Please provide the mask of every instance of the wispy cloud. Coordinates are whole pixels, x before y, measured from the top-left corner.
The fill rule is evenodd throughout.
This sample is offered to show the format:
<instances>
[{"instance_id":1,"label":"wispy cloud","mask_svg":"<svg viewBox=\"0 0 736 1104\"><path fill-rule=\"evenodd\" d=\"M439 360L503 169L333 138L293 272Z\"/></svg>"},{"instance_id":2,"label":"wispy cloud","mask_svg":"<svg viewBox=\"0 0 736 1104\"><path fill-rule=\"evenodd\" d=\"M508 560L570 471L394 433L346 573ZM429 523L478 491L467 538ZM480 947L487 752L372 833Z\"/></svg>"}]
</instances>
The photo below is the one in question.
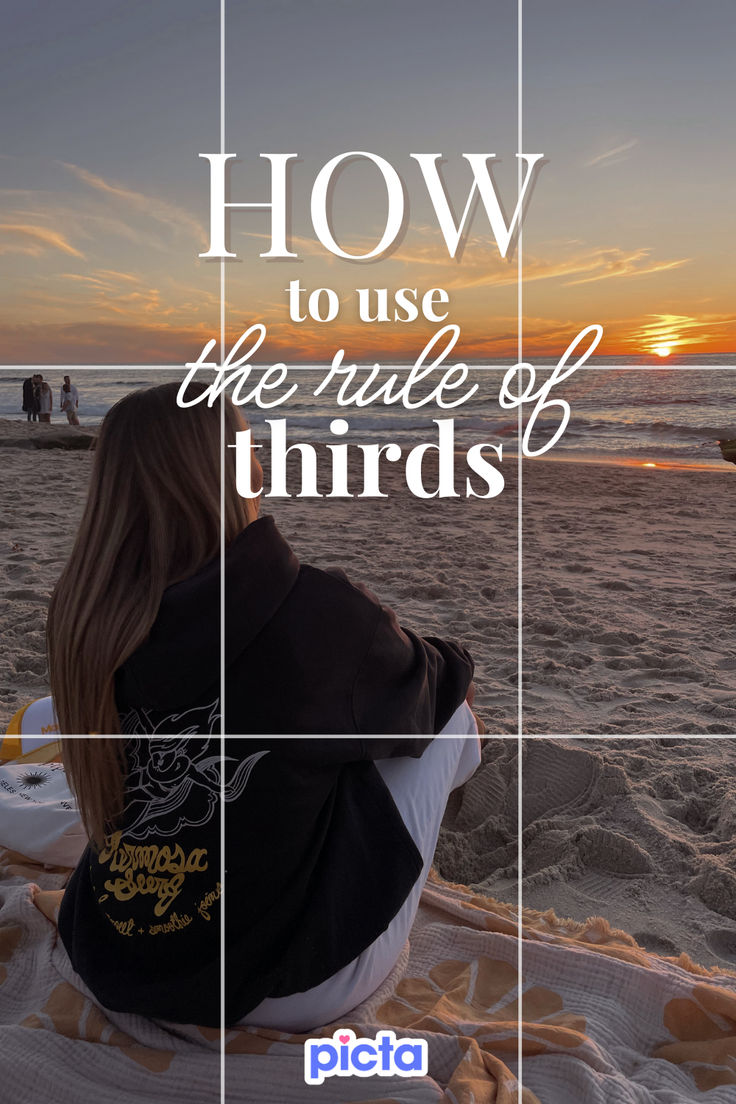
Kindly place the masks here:
<instances>
[{"instance_id":1,"label":"wispy cloud","mask_svg":"<svg viewBox=\"0 0 736 1104\"><path fill-rule=\"evenodd\" d=\"M152 324L131 325L124 322L94 322L74 320L62 323L40 324L0 324L0 345L5 363L44 363L113 364L183 364L204 346L216 325L163 326Z\"/></svg>"},{"instance_id":2,"label":"wispy cloud","mask_svg":"<svg viewBox=\"0 0 736 1104\"><path fill-rule=\"evenodd\" d=\"M119 280L131 282L135 282L140 278L133 274L106 269L97 269L95 274L99 277L107 277L113 280Z\"/></svg>"},{"instance_id":3,"label":"wispy cloud","mask_svg":"<svg viewBox=\"0 0 736 1104\"><path fill-rule=\"evenodd\" d=\"M542 280L562 280L565 286L574 286L622 276L640 277L677 268L689 262L690 258L659 260L652 258L650 249L646 247L628 251L613 247L598 247L562 256L551 260L539 256L527 255L524 260L524 283ZM460 267L442 256L438 249L431 243L396 253L394 259L409 267L426 266L435 269L441 267L444 271L433 275L446 289L468 289L489 286L515 285L517 281L516 266L508 264L494 253L469 248ZM481 242L471 243L478 248Z\"/></svg>"},{"instance_id":4,"label":"wispy cloud","mask_svg":"<svg viewBox=\"0 0 736 1104\"><path fill-rule=\"evenodd\" d=\"M161 253L169 253L171 248L171 233L167 228L162 232L153 229L151 222L139 217L133 218L123 206L115 212L102 198L97 202L90 202L90 197L80 191L76 195L65 193L63 199L59 192L0 189L0 200L10 204L3 213L4 221L13 225L35 224L54 228L63 225L66 239L89 244L89 254L104 248L109 254L114 248L107 239L111 237L123 239L141 248L151 248Z\"/></svg>"},{"instance_id":5,"label":"wispy cloud","mask_svg":"<svg viewBox=\"0 0 736 1104\"><path fill-rule=\"evenodd\" d=\"M291 234L287 241L287 247L301 256L317 256L329 263L335 262L336 258L316 237L310 238L295 234ZM241 231L238 236L271 243L271 235L257 232ZM353 241L353 248L360 249L363 242L369 239L358 239L361 244L357 245ZM367 246L366 251L373 247ZM235 248L231 245L231 249Z\"/></svg>"},{"instance_id":6,"label":"wispy cloud","mask_svg":"<svg viewBox=\"0 0 736 1104\"><path fill-rule=\"evenodd\" d=\"M567 281L565 286L574 286L622 276L643 276L676 269L689 262L690 258L684 258L665 261L648 260L652 250L642 249L627 253L617 248L600 250L591 267L590 274L574 280Z\"/></svg>"},{"instance_id":7,"label":"wispy cloud","mask_svg":"<svg viewBox=\"0 0 736 1104\"><path fill-rule=\"evenodd\" d=\"M584 167L605 166L618 162L624 159L624 155L634 148L639 144L639 140L634 138L601 153L586 162Z\"/></svg>"},{"instance_id":8,"label":"wispy cloud","mask_svg":"<svg viewBox=\"0 0 736 1104\"><path fill-rule=\"evenodd\" d=\"M736 335L736 314L709 314L693 315L672 313L647 315L630 326L630 334L624 339L627 344L639 347L645 346L651 348L657 345L667 345L675 351L684 351L685 347L709 345L723 339L722 329L731 327L732 335Z\"/></svg>"},{"instance_id":9,"label":"wispy cloud","mask_svg":"<svg viewBox=\"0 0 736 1104\"><path fill-rule=\"evenodd\" d=\"M87 273L70 271L35 275L16 282L13 298L7 301L6 317L22 322L30 317L60 324L74 317L84 326L120 320L134 327L150 325L153 317L162 329L171 326L183 328L189 323L195 327L206 320L215 325L219 312L219 295L213 290L191 285L159 273L160 280L145 274L126 273L114 270L95 269Z\"/></svg>"},{"instance_id":10,"label":"wispy cloud","mask_svg":"<svg viewBox=\"0 0 736 1104\"><path fill-rule=\"evenodd\" d=\"M140 214L152 219L177 233L185 233L206 246L205 232L201 223L182 207L154 196L136 191L116 182L106 180L102 177L72 163L59 162L62 166L76 177L79 181L105 195L109 200L126 205Z\"/></svg>"},{"instance_id":11,"label":"wispy cloud","mask_svg":"<svg viewBox=\"0 0 736 1104\"><path fill-rule=\"evenodd\" d=\"M76 273L59 273L60 279L68 280L91 287L98 288L103 288L111 286L107 282L94 276L88 276Z\"/></svg>"},{"instance_id":12,"label":"wispy cloud","mask_svg":"<svg viewBox=\"0 0 736 1104\"><path fill-rule=\"evenodd\" d=\"M49 249L55 249L77 258L84 259L84 254L77 249L59 232L43 226L17 223L1 223L0 228L0 253L19 253L34 256L39 256Z\"/></svg>"}]
</instances>

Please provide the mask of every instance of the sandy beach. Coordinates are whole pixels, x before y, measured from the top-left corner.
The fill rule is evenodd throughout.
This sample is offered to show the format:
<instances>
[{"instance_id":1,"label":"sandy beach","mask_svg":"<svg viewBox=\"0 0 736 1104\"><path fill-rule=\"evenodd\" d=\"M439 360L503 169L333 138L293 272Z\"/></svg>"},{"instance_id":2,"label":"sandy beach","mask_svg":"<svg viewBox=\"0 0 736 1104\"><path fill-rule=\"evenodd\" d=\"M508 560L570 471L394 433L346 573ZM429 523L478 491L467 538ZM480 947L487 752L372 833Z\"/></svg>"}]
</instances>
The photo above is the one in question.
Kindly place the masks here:
<instances>
[{"instance_id":1,"label":"sandy beach","mask_svg":"<svg viewBox=\"0 0 736 1104\"><path fill-rule=\"evenodd\" d=\"M723 734L736 732L736 661L731 644L736 581L730 550L736 472L641 469L616 465L535 461L523 464L524 594L523 708L525 732L543 734ZM476 707L491 735L517 732L517 560L516 465L504 460L505 490L495 499L418 500L406 490L402 472L388 466L385 485L390 497L380 500L264 499L262 509L273 514L300 559L321 567L340 566L396 610L402 623L426 635L442 635L462 641L476 659ZM47 692L43 623L49 595L72 544L93 456L88 450L30 447L53 437L85 443L89 430L0 419L0 615L4 644L0 661L0 720L4 725L18 706Z\"/></svg>"},{"instance_id":2,"label":"sandy beach","mask_svg":"<svg viewBox=\"0 0 736 1104\"><path fill-rule=\"evenodd\" d=\"M736 745L727 739L687 739L688 733L733 733L736 728L736 664L729 644L736 577L729 562L727 516L734 491L730 474L548 462L524 465L524 716L529 733L598 734L599 739L526 739L523 766L523 884L525 905L579 921L596 914L633 934L646 948L667 954L685 951L705 965L736 964L736 869L731 858L736 830ZM477 709L492 734L479 773L451 799L436 857L441 874L503 900L516 901L517 748L516 727L516 485L514 465L503 464L508 487L497 500L419 501L401 489L399 476L392 473L388 499L379 501L280 500L264 504L302 559L325 567L339 565L394 607L408 626L462 640L476 656ZM0 501L3 523L0 563L3 639L0 698L3 724L20 704L47 692L43 621L50 592L73 540L92 459L90 451L28 446L88 432L0 422ZM645 740L602 737L642 732L670 737Z\"/></svg>"},{"instance_id":3,"label":"sandy beach","mask_svg":"<svg viewBox=\"0 0 736 1104\"><path fill-rule=\"evenodd\" d=\"M530 739L524 740L522 771L523 854L522 887L524 906L580 922L597 915L633 936L645 949L668 956L684 952L703 966L736 967L736 743L728 739ZM437 867L445 877L471 884L499 900L517 901L517 741L496 739L484 748L482 768L451 800L437 851Z\"/></svg>"},{"instance_id":4,"label":"sandy beach","mask_svg":"<svg viewBox=\"0 0 736 1104\"><path fill-rule=\"evenodd\" d=\"M734 492L731 474L547 461L524 466L524 711L527 730L561 738L530 737L523 742L523 889L525 905L578 921L599 915L659 954L687 953L698 963L721 966L736 965L736 742L688 736L736 732L736 664L730 645L736 576L730 563L728 518ZM426 634L436 633L461 639L477 658L477 708L491 733L478 774L451 798L436 856L440 874L508 902L516 901L517 838L516 641L516 484L514 464L504 464L507 488L497 500L420 501L401 491L399 474L392 474L388 499L377 501L280 500L264 504L302 559L323 566L340 565L397 609L403 622ZM3 652L0 673L0 707L3 724L20 704L47 692L43 621L50 591L73 541L93 454L86 450L29 447L37 440L86 432L14 422L0 422L0 483ZM628 733L667 734L660 739L616 739Z\"/></svg>"},{"instance_id":5,"label":"sandy beach","mask_svg":"<svg viewBox=\"0 0 736 1104\"><path fill-rule=\"evenodd\" d=\"M736 469L715 472L589 464L531 463L524 467L524 729L531 733L663 733L736 733L736 659L733 634L736 582L732 553Z\"/></svg>"}]
</instances>

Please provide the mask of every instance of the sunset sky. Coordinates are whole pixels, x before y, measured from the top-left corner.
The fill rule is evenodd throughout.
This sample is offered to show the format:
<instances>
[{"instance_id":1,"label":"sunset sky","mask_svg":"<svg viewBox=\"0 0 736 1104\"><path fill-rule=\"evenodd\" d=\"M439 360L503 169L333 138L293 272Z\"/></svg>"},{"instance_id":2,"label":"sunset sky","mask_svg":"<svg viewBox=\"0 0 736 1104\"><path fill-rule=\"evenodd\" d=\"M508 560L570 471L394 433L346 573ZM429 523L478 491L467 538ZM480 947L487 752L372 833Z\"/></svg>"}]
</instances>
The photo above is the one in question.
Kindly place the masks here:
<instances>
[{"instance_id":1,"label":"sunset sky","mask_svg":"<svg viewBox=\"0 0 736 1104\"><path fill-rule=\"evenodd\" d=\"M438 326L429 322L368 324L356 317L354 288L445 288L450 296L448 320L462 327L456 357L487 362L516 355L516 261L500 259L482 208L477 210L462 257L450 260L413 153L442 153L447 190L461 212L472 177L461 153L496 153L494 176L507 213L516 199L516 2L479 0L270 0L259 4L228 0L226 146L241 159L230 175L234 202L268 199L268 168L259 153L299 153L292 177L292 246L298 260L266 261L270 224L265 212L233 212L229 244L239 260L227 264L227 324L232 340L255 321L267 324L263 361L327 361L342 347L348 360L413 360ZM198 259L208 237L208 168L197 154L219 151L219 0L26 0L5 14L0 66L3 112L0 156L1 363L172 364L195 359L206 341L219 334L219 264ZM580 329L596 321L604 326L603 354L650 359L656 349L695 356L736 351L736 316L732 252L736 235L732 185L736 160L733 0L524 0L524 152L546 155L528 210L523 236L524 356L558 356ZM347 150L368 150L388 160L402 177L409 195L408 231L388 258L363 264L332 257L315 237L309 216L310 187L324 162ZM375 171L363 164L348 168L335 187L333 227L346 250L370 249L382 235L386 197ZM333 323L290 322L285 288L295 278L306 288L333 287L342 303Z\"/></svg>"}]
</instances>

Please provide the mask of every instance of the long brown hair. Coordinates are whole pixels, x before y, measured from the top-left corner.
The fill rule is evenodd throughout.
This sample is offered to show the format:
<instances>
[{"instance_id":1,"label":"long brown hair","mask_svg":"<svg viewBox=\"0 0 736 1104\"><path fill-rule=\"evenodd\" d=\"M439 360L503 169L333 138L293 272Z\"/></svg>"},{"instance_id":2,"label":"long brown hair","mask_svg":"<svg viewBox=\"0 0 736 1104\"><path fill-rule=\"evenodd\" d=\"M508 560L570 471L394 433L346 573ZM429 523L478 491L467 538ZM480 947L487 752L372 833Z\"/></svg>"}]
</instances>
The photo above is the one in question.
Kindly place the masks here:
<instances>
[{"instance_id":1,"label":"long brown hair","mask_svg":"<svg viewBox=\"0 0 736 1104\"><path fill-rule=\"evenodd\" d=\"M124 787L127 770L123 739L94 737L90 738L62 739L62 761L72 789L76 797L83 823L88 835L96 847L100 848L106 835L113 830L124 809Z\"/></svg>"},{"instance_id":2,"label":"long brown hair","mask_svg":"<svg viewBox=\"0 0 736 1104\"><path fill-rule=\"evenodd\" d=\"M179 384L173 383L129 393L107 412L99 435L88 496L73 550L53 593L47 621L47 642L51 689L61 732L66 735L111 735L121 732L114 696L114 673L150 634L165 588L190 576L219 553L221 536L221 477L224 484L223 538L227 546L258 514L258 500L241 498L236 491L234 463L229 449L221 456L221 402L225 401L225 445L235 444L235 433L244 428L243 418L229 400L218 400L211 408L203 401L183 409L175 405ZM90 813L96 808L85 791L86 768L76 767L77 797ZM115 762L109 749L95 761L98 767ZM89 754L95 742L84 741L78 755ZM68 741L66 754L70 762L78 759ZM119 791L106 783L102 787L107 793Z\"/></svg>"}]
</instances>

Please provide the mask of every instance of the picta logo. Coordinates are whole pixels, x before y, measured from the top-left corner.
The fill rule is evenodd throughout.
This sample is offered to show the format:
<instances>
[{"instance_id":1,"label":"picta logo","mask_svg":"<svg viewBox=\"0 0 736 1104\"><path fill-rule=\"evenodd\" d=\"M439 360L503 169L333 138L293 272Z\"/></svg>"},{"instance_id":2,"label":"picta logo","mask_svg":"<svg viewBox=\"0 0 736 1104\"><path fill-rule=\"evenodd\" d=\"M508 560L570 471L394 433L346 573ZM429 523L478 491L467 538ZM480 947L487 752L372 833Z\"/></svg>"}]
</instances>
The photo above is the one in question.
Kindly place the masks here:
<instances>
[{"instance_id":1,"label":"picta logo","mask_svg":"<svg viewBox=\"0 0 736 1104\"><path fill-rule=\"evenodd\" d=\"M320 1038L308 1039L305 1044L304 1059L304 1079L307 1084L319 1085L328 1077L336 1076L341 1077L397 1076L406 1077L426 1075L428 1066L428 1045L426 1040L403 1038L398 1040L393 1030L380 1030L374 1038L356 1038L352 1029L337 1029L331 1039Z\"/></svg>"}]
</instances>

